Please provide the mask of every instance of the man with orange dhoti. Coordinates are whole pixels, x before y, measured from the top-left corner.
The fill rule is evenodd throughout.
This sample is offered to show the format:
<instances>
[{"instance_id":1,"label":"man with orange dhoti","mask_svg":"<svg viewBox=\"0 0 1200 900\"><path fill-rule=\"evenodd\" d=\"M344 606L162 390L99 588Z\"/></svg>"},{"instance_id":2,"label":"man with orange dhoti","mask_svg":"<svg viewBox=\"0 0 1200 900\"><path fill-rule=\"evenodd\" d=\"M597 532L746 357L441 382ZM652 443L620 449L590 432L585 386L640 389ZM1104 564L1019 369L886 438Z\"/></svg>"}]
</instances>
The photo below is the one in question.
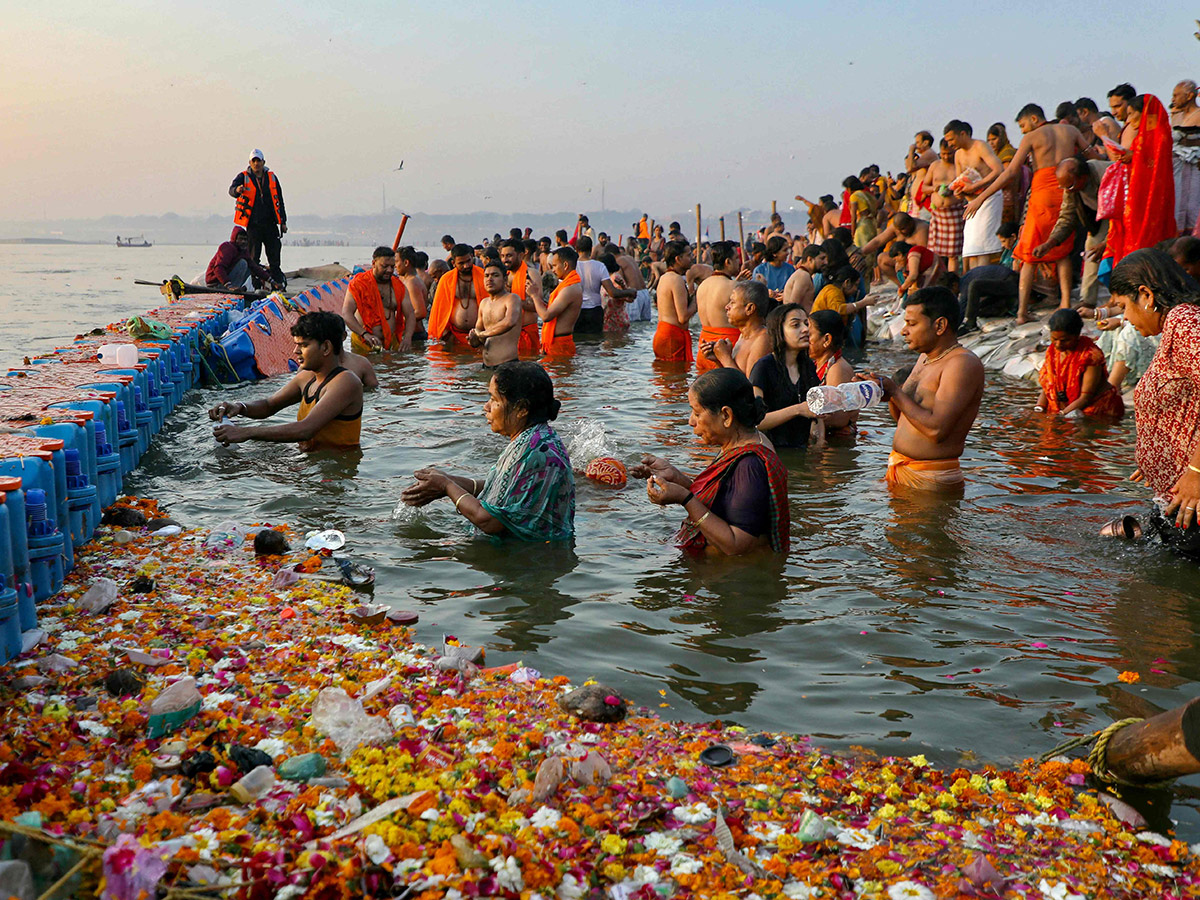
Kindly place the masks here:
<instances>
[{"instance_id":1,"label":"man with orange dhoti","mask_svg":"<svg viewBox=\"0 0 1200 900\"><path fill-rule=\"evenodd\" d=\"M551 255L551 269L559 281L546 303L539 297L534 300L536 311L543 321L540 339L542 353L547 356L573 356L576 350L573 334L574 327L582 308L583 294L580 276L576 270L578 255L572 246L564 245L557 248Z\"/></svg>"},{"instance_id":2,"label":"man with orange dhoti","mask_svg":"<svg viewBox=\"0 0 1200 900\"><path fill-rule=\"evenodd\" d=\"M410 350L416 319L403 282L395 274L396 256L390 247L381 246L374 249L371 270L358 273L349 281L343 304L342 317L351 335L351 347L357 354L383 350Z\"/></svg>"},{"instance_id":3,"label":"man with orange dhoti","mask_svg":"<svg viewBox=\"0 0 1200 900\"><path fill-rule=\"evenodd\" d=\"M696 307L701 326L699 341L701 348L707 343L714 345L722 339L728 340L731 348L736 344L741 332L730 323L725 309L735 286L734 278L740 270L735 242L720 241L712 244L713 273L701 282L696 291ZM701 352L697 358L697 371L702 372L722 365Z\"/></svg>"},{"instance_id":4,"label":"man with orange dhoti","mask_svg":"<svg viewBox=\"0 0 1200 900\"><path fill-rule=\"evenodd\" d=\"M428 322L428 335L431 340L451 339L460 346L469 347L468 333L478 325L478 300L487 295L482 267L474 265L474 250L466 244L455 244L451 252L453 266L438 281Z\"/></svg>"},{"instance_id":5,"label":"man with orange dhoti","mask_svg":"<svg viewBox=\"0 0 1200 900\"><path fill-rule=\"evenodd\" d=\"M1088 143L1073 125L1047 123L1041 106L1030 102L1018 113L1017 122L1024 136L1015 154L1001 175L969 203L965 211L965 218L973 217L990 197L1021 176L1021 165L1029 158L1035 170L1028 199L1025 222L1013 256L1021 262L1018 291L1019 307L1016 322L1021 325L1029 320L1029 307L1037 265L1049 262L1055 262L1060 289L1060 307L1069 307L1073 271L1068 257L1074 244L1066 242L1049 249L1045 256L1036 256L1033 251L1045 242L1056 225L1063 200L1063 190L1056 177L1056 168L1060 162L1078 153L1090 153Z\"/></svg>"},{"instance_id":6,"label":"man with orange dhoti","mask_svg":"<svg viewBox=\"0 0 1200 900\"><path fill-rule=\"evenodd\" d=\"M937 286L916 290L905 303L903 334L910 348L922 353L902 388L885 376L877 379L897 425L886 475L889 486L926 490L953 490L961 488L964 480L959 461L970 429L978 413L984 386L984 367L977 357L958 342L957 331L960 313L956 296L945 287Z\"/></svg>"},{"instance_id":7,"label":"man with orange dhoti","mask_svg":"<svg viewBox=\"0 0 1200 900\"><path fill-rule=\"evenodd\" d=\"M521 299L522 309L521 332L518 343L518 353L523 356L537 356L541 350L538 332L538 318L534 297L540 300L542 296L541 273L535 266L531 272L529 260L536 251L536 242L529 241L533 246L531 251L521 239L508 238L499 244L500 259L509 275L511 292Z\"/></svg>"},{"instance_id":8,"label":"man with orange dhoti","mask_svg":"<svg viewBox=\"0 0 1200 900\"><path fill-rule=\"evenodd\" d=\"M688 294L685 275L693 263L692 251L686 241L671 241L665 246L664 261L667 270L658 278L657 289L658 324L653 340L653 348L656 359L664 361L691 363L694 359L688 323L696 311L696 300Z\"/></svg>"}]
</instances>

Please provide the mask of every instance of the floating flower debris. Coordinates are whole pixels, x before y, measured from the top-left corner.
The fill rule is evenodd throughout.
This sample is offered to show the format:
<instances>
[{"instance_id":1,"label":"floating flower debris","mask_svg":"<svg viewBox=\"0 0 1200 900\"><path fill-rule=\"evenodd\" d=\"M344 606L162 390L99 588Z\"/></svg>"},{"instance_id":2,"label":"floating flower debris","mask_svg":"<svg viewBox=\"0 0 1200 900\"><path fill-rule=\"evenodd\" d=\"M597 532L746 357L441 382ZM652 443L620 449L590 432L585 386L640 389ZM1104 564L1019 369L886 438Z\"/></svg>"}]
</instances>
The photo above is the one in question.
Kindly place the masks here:
<instances>
[{"instance_id":1,"label":"floating flower debris","mask_svg":"<svg viewBox=\"0 0 1200 900\"><path fill-rule=\"evenodd\" d=\"M835 756L811 747L804 736L750 734L735 726L666 722L602 685L574 686L513 662L489 668L482 652L449 637L424 647L410 628L364 612L363 598L344 586L304 575L326 560L306 549L292 558L254 556L251 541L208 541L200 530L157 538L145 529L105 527L81 554L63 592L40 609L43 640L10 666L0 714L0 817L7 857L28 860L39 892L76 867L65 890L119 898L240 896L250 898L401 896L412 898L757 897L815 898L1056 897L1183 898L1200 892L1200 858L1184 843L1139 829L1083 787L1086 762L1026 763L1014 770L937 770L923 757ZM102 578L118 585L117 600L97 609L82 598ZM729 749L729 764L705 765L701 754L716 746ZM125 500L152 519L164 515L153 501ZM277 578L285 562L301 571Z\"/></svg>"}]
</instances>

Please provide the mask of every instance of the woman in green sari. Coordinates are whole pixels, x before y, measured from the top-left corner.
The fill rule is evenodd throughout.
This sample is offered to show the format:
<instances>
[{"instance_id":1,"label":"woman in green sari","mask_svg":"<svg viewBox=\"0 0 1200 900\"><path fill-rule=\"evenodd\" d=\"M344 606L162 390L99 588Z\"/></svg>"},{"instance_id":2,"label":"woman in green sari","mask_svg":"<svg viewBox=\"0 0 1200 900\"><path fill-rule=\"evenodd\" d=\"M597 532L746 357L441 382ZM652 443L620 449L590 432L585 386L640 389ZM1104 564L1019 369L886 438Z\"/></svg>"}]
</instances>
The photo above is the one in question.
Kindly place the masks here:
<instances>
[{"instance_id":1,"label":"woman in green sari","mask_svg":"<svg viewBox=\"0 0 1200 900\"><path fill-rule=\"evenodd\" d=\"M556 419L561 403L554 398L552 381L542 367L535 362L513 361L499 366L489 383L489 399L483 411L492 430L509 438L509 443L484 480L450 475L433 467L415 471L415 482L402 493L402 501L411 506L423 506L442 497L450 498L458 512L485 534L531 541L568 540L573 534L575 507L574 477L567 451L549 422Z\"/></svg>"}]
</instances>

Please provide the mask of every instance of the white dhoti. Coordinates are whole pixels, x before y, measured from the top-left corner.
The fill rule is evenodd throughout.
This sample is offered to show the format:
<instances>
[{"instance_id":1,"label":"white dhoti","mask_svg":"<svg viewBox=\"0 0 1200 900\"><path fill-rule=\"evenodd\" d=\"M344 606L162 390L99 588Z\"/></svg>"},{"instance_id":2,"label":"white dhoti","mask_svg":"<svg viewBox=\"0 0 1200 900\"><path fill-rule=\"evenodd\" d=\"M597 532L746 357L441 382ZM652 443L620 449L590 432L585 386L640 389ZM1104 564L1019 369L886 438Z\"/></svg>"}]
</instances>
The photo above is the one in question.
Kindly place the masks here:
<instances>
[{"instance_id":1,"label":"white dhoti","mask_svg":"<svg viewBox=\"0 0 1200 900\"><path fill-rule=\"evenodd\" d=\"M635 300L630 303L628 309L629 317L631 321L649 321L652 319L654 306L650 293L647 289L639 289Z\"/></svg>"},{"instance_id":2,"label":"white dhoti","mask_svg":"<svg viewBox=\"0 0 1200 900\"><path fill-rule=\"evenodd\" d=\"M1200 216L1200 160L1182 157L1177 152L1173 157L1173 165L1175 188L1175 214L1177 226L1181 232L1191 232ZM1195 151L1200 148L1185 148Z\"/></svg>"},{"instance_id":3,"label":"white dhoti","mask_svg":"<svg viewBox=\"0 0 1200 900\"><path fill-rule=\"evenodd\" d=\"M1003 192L997 192L987 199L974 215L965 221L962 254L963 259L973 257L999 254L1002 250L1000 240L996 233L1001 223L1004 205L1003 200Z\"/></svg>"}]
</instances>

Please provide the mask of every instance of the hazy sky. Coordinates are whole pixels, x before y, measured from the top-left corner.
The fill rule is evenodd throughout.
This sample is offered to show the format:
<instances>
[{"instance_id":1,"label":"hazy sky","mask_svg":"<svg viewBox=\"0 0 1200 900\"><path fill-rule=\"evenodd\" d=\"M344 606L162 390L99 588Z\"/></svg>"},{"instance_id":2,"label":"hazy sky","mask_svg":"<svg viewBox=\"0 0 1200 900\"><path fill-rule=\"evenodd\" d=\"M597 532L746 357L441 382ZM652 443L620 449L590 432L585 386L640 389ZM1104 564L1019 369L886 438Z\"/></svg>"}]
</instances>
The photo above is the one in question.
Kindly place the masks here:
<instances>
[{"instance_id":1,"label":"hazy sky","mask_svg":"<svg viewBox=\"0 0 1200 900\"><path fill-rule=\"evenodd\" d=\"M779 200L785 212L797 191L814 198L872 161L894 170L916 129L940 130L948 118L965 117L980 135L993 120L1011 121L1018 108L1032 99L1052 111L1058 101L1089 94L1103 105L1105 92L1122 80L1167 99L1176 80L1200 76L1200 50L1190 12L1180 3L929 3L916 7L886 3L578 3L209 2L56 0L47 4L0 0L0 220L232 211L227 186L257 146L281 180L291 215L376 212L385 184L389 205L414 212L599 210L602 180L608 209L643 208L660 218L703 204L707 216Z\"/></svg>"}]
</instances>

